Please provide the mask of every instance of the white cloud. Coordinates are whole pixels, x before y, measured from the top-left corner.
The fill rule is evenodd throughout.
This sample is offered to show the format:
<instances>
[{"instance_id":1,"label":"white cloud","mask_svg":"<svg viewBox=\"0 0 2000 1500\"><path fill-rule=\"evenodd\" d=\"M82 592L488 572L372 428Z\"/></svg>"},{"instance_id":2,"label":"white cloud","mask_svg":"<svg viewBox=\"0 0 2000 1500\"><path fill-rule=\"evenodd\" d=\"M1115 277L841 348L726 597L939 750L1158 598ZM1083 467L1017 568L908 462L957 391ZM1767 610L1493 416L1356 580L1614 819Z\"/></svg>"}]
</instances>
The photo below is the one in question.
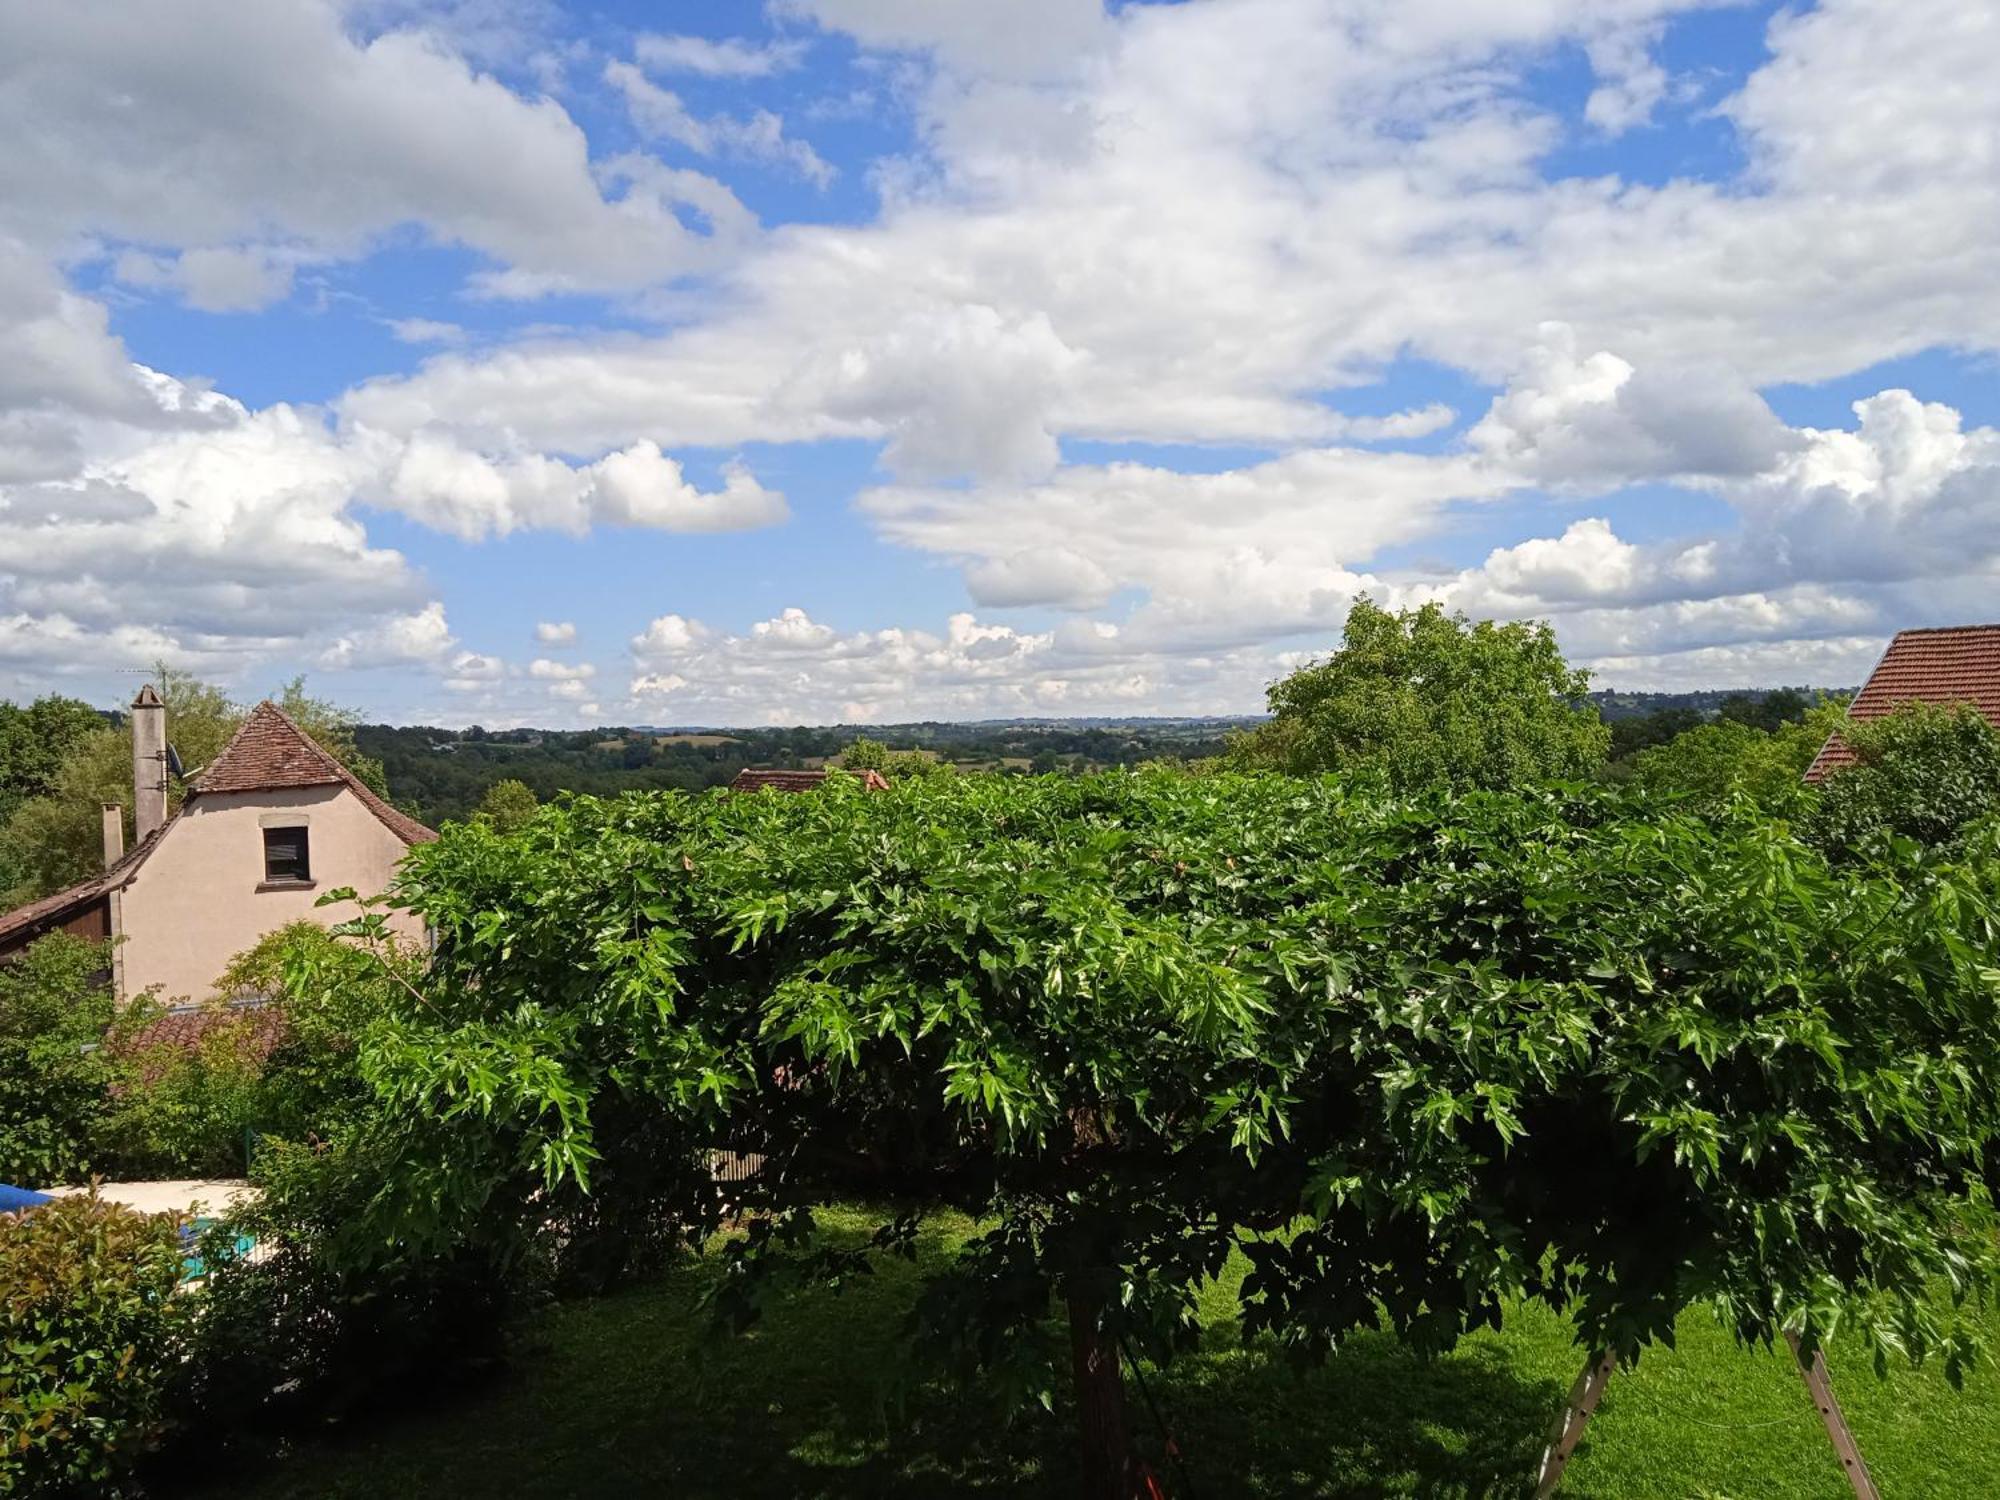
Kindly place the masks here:
<instances>
[{"instance_id":1,"label":"white cloud","mask_svg":"<svg viewBox=\"0 0 2000 1500\"><path fill-rule=\"evenodd\" d=\"M636 66L614 60L605 65L604 79L621 93L634 124L650 138L670 140L704 157L731 156L784 167L824 189L838 174L806 141L786 135L782 117L765 109L741 118L722 115L698 116L689 110L679 96L653 83Z\"/></svg>"},{"instance_id":2,"label":"white cloud","mask_svg":"<svg viewBox=\"0 0 2000 1500\"><path fill-rule=\"evenodd\" d=\"M788 40L758 45L733 38L713 39L691 35L648 33L635 38L634 55L643 66L657 72L686 72L713 78L762 78L797 68L807 48L801 40Z\"/></svg>"},{"instance_id":3,"label":"white cloud","mask_svg":"<svg viewBox=\"0 0 2000 1500\"><path fill-rule=\"evenodd\" d=\"M699 648L709 635L707 628L698 621L671 613L655 618L640 635L634 637L631 644L635 657L644 662L656 663L673 660Z\"/></svg>"},{"instance_id":4,"label":"white cloud","mask_svg":"<svg viewBox=\"0 0 2000 1500\"><path fill-rule=\"evenodd\" d=\"M556 681L586 680L596 675L596 667L589 662L569 664L539 657L531 662L528 671L532 678Z\"/></svg>"},{"instance_id":5,"label":"white cloud","mask_svg":"<svg viewBox=\"0 0 2000 1500\"><path fill-rule=\"evenodd\" d=\"M559 647L567 647L576 644L578 637L577 627L571 622L538 622L535 628L535 639L542 644Z\"/></svg>"},{"instance_id":6,"label":"white cloud","mask_svg":"<svg viewBox=\"0 0 2000 1500\"><path fill-rule=\"evenodd\" d=\"M441 242L467 244L551 285L635 289L711 263L720 238L741 232L740 217L717 217L711 235L692 231L674 209L688 202L707 210L729 195L711 180L621 171L619 162L592 163L584 133L552 99L527 99L453 55L434 33L397 29L357 41L329 0L262 0L255 6L196 0L168 7L126 0L56 14L30 4L0 7L0 56L34 59L0 83L0 225L54 249L70 250L92 235L168 253L169 275L199 306L257 306L283 291L286 256L345 257L363 252L377 235L413 223Z\"/></svg>"},{"instance_id":7,"label":"white cloud","mask_svg":"<svg viewBox=\"0 0 2000 1500\"><path fill-rule=\"evenodd\" d=\"M828 29L847 32L867 48L931 53L948 67L974 73L1032 77L1065 70L1104 45L1110 29L1099 0L954 0L946 5L931 0L773 0L775 12L811 20Z\"/></svg>"},{"instance_id":8,"label":"white cloud","mask_svg":"<svg viewBox=\"0 0 2000 1500\"><path fill-rule=\"evenodd\" d=\"M451 345L461 343L466 339L466 332L460 325L450 322L417 317L386 320L386 324L395 338L401 343Z\"/></svg>"},{"instance_id":9,"label":"white cloud","mask_svg":"<svg viewBox=\"0 0 2000 1500\"><path fill-rule=\"evenodd\" d=\"M372 628L352 636L342 636L318 656L323 667L339 670L439 662L456 642L449 629L442 602L433 601L413 614L385 619ZM456 662L452 670L460 672Z\"/></svg>"},{"instance_id":10,"label":"white cloud","mask_svg":"<svg viewBox=\"0 0 2000 1500\"><path fill-rule=\"evenodd\" d=\"M423 432L404 444L358 427L357 446L386 453L377 502L471 541L526 529L553 529L580 535L597 525L630 526L685 532L714 532L751 529L783 523L789 514L783 495L764 488L742 465L726 465L722 489L706 493L686 480L681 465L648 439L579 468L534 452L494 459L462 447L441 432Z\"/></svg>"}]
</instances>

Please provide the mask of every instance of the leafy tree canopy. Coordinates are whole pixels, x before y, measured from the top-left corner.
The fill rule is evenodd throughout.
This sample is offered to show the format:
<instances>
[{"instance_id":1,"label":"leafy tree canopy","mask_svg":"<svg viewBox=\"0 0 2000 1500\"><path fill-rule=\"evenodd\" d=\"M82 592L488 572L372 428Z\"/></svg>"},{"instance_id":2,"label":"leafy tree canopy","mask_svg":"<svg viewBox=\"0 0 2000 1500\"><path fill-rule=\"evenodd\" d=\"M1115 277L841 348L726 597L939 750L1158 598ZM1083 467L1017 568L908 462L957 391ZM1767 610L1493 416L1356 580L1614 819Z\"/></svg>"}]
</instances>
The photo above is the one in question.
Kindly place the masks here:
<instances>
[{"instance_id":1,"label":"leafy tree canopy","mask_svg":"<svg viewBox=\"0 0 2000 1500\"><path fill-rule=\"evenodd\" d=\"M1639 751L1628 764L1631 783L1654 794L1687 796L1711 807L1740 792L1772 813L1796 809L1811 796L1802 778L1828 737L1844 720L1844 706L1840 700L1827 700L1809 710L1803 719L1783 722L1769 732L1736 717L1723 717L1688 728L1666 743Z\"/></svg>"},{"instance_id":2,"label":"leafy tree canopy","mask_svg":"<svg viewBox=\"0 0 2000 1500\"><path fill-rule=\"evenodd\" d=\"M1605 761L1611 733L1585 699L1589 674L1569 668L1545 622L1471 622L1434 604L1398 613L1381 609L1364 595L1349 612L1341 649L1275 683L1267 693L1273 720L1238 738L1231 753L1238 764L1306 773L1333 769L1374 773L1399 793L1430 787L1504 788L1593 774Z\"/></svg>"},{"instance_id":3,"label":"leafy tree canopy","mask_svg":"<svg viewBox=\"0 0 2000 1500\"><path fill-rule=\"evenodd\" d=\"M893 750L886 743L860 735L840 753L836 763L843 769L855 772L874 770L893 781L952 774L952 766L936 757L917 750Z\"/></svg>"},{"instance_id":4,"label":"leafy tree canopy","mask_svg":"<svg viewBox=\"0 0 2000 1500\"><path fill-rule=\"evenodd\" d=\"M539 807L539 802L534 793L525 783L515 779L507 779L495 783L487 792L481 803L476 816L490 825L496 832L504 835L515 832L534 817Z\"/></svg>"},{"instance_id":5,"label":"leafy tree canopy","mask_svg":"<svg viewBox=\"0 0 2000 1500\"><path fill-rule=\"evenodd\" d=\"M1841 722L1838 734L1856 755L1856 764L1836 772L1825 781L1813 831L1827 847L1862 852L1892 835L1939 847L1956 844L1971 824L2000 815L2000 734L1973 707L1912 703L1874 721Z\"/></svg>"},{"instance_id":6,"label":"leafy tree canopy","mask_svg":"<svg viewBox=\"0 0 2000 1500\"><path fill-rule=\"evenodd\" d=\"M511 840L467 824L411 854L399 894L436 932L434 962L365 1042L363 1067L386 1103L382 1238L488 1229L501 1202L563 1217L634 1182L700 1246L726 1205L704 1167L714 1148L770 1158L726 1206L751 1216L721 1305L747 1320L763 1274L855 1269L805 1233L814 1197L853 1184L967 1208L991 1226L921 1301L919 1347L951 1368L987 1367L1023 1396L1046 1395L1065 1359L1049 1313L1064 1305L1079 1351L1122 1336L1163 1358L1194 1336L1196 1289L1244 1253L1246 1324L1311 1355L1384 1320L1415 1346L1437 1350L1527 1296L1575 1318L1580 1341L1627 1355L1666 1337L1689 1302L1710 1301L1745 1341L1854 1320L1888 1352L1942 1353L1955 1376L1973 1334L1931 1296L1935 1279L1972 1293L1995 1269L1981 1174L2000 1119L2000 1034L1993 969L2000 863L1984 844L1960 861L1901 842L1877 866L1845 871L1740 800L1703 819L1594 788L1399 799L1330 778L1142 775L914 782L872 795L839 783L812 797L575 799Z\"/></svg>"}]
</instances>

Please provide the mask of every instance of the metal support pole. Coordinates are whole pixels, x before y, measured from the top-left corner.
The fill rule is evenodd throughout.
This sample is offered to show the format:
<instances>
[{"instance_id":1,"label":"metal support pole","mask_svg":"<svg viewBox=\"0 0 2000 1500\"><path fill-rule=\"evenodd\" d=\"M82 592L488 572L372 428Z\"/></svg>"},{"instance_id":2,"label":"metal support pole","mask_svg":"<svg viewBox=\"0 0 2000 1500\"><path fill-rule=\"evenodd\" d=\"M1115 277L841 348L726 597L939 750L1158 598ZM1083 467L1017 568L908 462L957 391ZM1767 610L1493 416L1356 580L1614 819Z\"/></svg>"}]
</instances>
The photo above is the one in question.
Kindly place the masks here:
<instances>
[{"instance_id":1,"label":"metal support pole","mask_svg":"<svg viewBox=\"0 0 2000 1500\"><path fill-rule=\"evenodd\" d=\"M1809 1390L1857 1500L1880 1500L1880 1496L1832 1389L1823 1355L1817 1348L1810 1363L1803 1357L1799 1335L1788 1331L1785 1338L1793 1353L1799 1371Z\"/></svg>"},{"instance_id":2,"label":"metal support pole","mask_svg":"<svg viewBox=\"0 0 2000 1500\"><path fill-rule=\"evenodd\" d=\"M1616 1366L1616 1356L1608 1352L1600 1351L1592 1354L1572 1386L1565 1408L1552 1433L1550 1442L1542 1458L1534 1500L1548 1500L1556 1491L1569 1462Z\"/></svg>"}]
</instances>

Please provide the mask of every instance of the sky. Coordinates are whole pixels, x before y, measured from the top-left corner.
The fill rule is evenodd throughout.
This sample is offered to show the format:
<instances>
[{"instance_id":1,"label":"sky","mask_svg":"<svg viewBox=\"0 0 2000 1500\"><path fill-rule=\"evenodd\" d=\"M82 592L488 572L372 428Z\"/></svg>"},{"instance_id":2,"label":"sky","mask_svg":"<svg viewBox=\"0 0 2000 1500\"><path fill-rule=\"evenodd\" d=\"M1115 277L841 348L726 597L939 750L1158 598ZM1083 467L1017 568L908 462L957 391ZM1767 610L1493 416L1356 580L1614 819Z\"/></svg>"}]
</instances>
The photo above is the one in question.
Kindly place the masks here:
<instances>
[{"instance_id":1,"label":"sky","mask_svg":"<svg viewBox=\"0 0 2000 1500\"><path fill-rule=\"evenodd\" d=\"M446 725L751 724L1256 711L1274 677L1334 647L1353 598L1551 622L1570 657L1619 689L1857 684L1897 628L2000 620L2000 9L1959 0L1834 0L1783 6L1686 0L689 0L560 5L539 0L0 0L0 698L59 691L114 705L161 659L254 698L293 678L373 719Z\"/></svg>"}]
</instances>

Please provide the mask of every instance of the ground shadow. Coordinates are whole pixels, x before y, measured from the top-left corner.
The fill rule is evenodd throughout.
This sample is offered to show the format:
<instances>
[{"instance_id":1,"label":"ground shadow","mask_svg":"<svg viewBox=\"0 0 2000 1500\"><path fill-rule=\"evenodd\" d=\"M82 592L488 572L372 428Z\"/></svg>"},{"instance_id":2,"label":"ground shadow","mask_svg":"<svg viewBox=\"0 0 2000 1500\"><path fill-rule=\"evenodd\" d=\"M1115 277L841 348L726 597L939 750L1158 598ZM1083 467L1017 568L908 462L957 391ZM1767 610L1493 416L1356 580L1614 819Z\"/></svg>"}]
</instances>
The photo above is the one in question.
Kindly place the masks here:
<instances>
[{"instance_id":1,"label":"ground shadow","mask_svg":"<svg viewBox=\"0 0 2000 1500\"><path fill-rule=\"evenodd\" d=\"M1072 1430L1064 1407L1008 1418L987 1393L899 1383L900 1329L918 1273L897 1264L835 1296L821 1289L782 1297L751 1335L717 1339L694 1304L708 1270L691 1266L644 1286L549 1309L530 1323L506 1373L486 1389L352 1422L258 1468L161 1488L180 1497L384 1495L544 1497L589 1494L916 1500L960 1492L1025 1500L1074 1494ZM1562 1393L1556 1382L1524 1373L1500 1344L1469 1344L1448 1359L1419 1362L1386 1337L1358 1338L1321 1369L1299 1370L1268 1348L1243 1347L1224 1326L1198 1352L1146 1377L1184 1456L1185 1475L1165 1459L1145 1404L1133 1389L1132 1424L1175 1495L1485 1500L1521 1496ZM933 1242L921 1261L946 1253Z\"/></svg>"}]
</instances>

